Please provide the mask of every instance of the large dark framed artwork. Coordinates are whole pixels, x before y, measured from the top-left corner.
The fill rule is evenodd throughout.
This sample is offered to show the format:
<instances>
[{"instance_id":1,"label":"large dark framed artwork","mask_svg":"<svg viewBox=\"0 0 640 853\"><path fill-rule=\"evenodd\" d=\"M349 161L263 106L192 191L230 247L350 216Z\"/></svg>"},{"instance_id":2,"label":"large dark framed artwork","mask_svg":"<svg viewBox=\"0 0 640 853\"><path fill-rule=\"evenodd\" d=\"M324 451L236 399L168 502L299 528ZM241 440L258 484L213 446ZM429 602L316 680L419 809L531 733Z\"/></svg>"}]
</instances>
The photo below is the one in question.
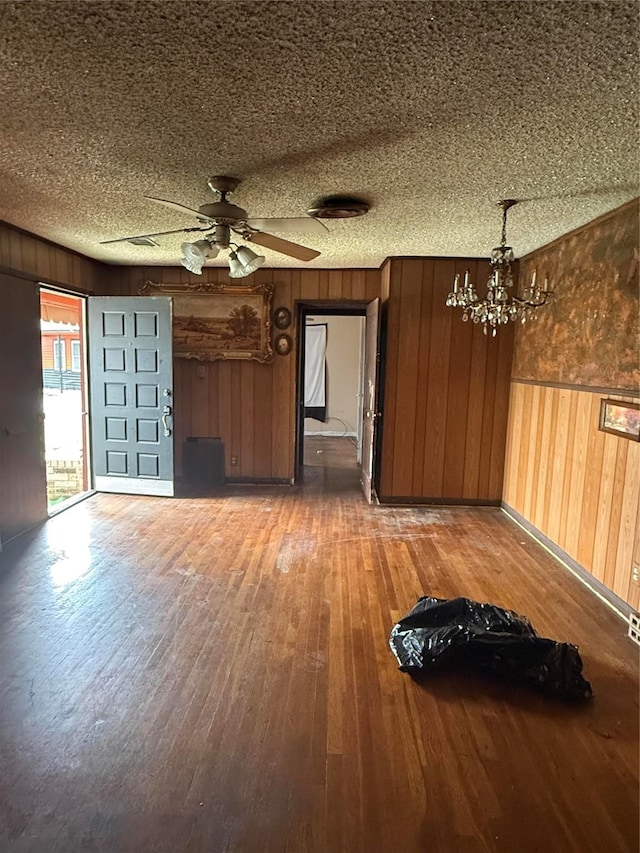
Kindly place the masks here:
<instances>
[{"instance_id":1,"label":"large dark framed artwork","mask_svg":"<svg viewBox=\"0 0 640 853\"><path fill-rule=\"evenodd\" d=\"M273 284L244 284L240 285L212 284L166 284L146 281L139 290L140 295L161 295L173 297L173 346L174 356L209 361L224 359L237 359L254 360L265 363L273 360L273 352L271 341L271 305L273 293Z\"/></svg>"},{"instance_id":2,"label":"large dark framed artwork","mask_svg":"<svg viewBox=\"0 0 640 853\"><path fill-rule=\"evenodd\" d=\"M605 432L630 439L634 441L640 441L640 404L610 399L601 399L599 429Z\"/></svg>"}]
</instances>

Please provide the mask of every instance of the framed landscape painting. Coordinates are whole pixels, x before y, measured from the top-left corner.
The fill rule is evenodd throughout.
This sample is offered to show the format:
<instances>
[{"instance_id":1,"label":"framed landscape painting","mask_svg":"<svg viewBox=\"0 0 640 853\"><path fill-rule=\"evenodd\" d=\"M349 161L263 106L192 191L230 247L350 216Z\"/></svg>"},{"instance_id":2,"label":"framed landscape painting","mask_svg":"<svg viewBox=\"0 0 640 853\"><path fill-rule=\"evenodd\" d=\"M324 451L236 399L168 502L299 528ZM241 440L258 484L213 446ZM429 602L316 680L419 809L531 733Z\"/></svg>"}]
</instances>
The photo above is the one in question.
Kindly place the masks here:
<instances>
[{"instance_id":1,"label":"framed landscape painting","mask_svg":"<svg viewBox=\"0 0 640 853\"><path fill-rule=\"evenodd\" d=\"M175 356L210 361L222 359L250 359L265 363L273 360L271 341L271 304L274 287L270 284L244 284L240 285L210 284L165 284L146 281L139 291L141 295L171 296L173 300L173 347Z\"/></svg>"},{"instance_id":2,"label":"framed landscape painting","mask_svg":"<svg viewBox=\"0 0 640 853\"><path fill-rule=\"evenodd\" d=\"M640 404L609 399L601 399L599 426L600 430L640 442Z\"/></svg>"}]
</instances>

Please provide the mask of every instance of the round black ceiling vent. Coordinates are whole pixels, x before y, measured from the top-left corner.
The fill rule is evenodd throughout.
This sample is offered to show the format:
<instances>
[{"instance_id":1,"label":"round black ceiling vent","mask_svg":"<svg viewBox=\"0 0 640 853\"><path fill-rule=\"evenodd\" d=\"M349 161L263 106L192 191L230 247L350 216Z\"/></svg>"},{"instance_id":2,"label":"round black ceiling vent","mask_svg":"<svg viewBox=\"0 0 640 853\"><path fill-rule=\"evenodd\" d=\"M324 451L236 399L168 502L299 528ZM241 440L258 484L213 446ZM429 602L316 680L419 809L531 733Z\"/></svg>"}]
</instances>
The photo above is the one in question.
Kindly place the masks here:
<instances>
[{"instance_id":1,"label":"round black ceiling vent","mask_svg":"<svg viewBox=\"0 0 640 853\"><path fill-rule=\"evenodd\" d=\"M313 202L312 206L307 212L309 216L322 219L332 219L351 218L364 215L369 211L369 204L361 199L355 197L334 195L321 198Z\"/></svg>"}]
</instances>

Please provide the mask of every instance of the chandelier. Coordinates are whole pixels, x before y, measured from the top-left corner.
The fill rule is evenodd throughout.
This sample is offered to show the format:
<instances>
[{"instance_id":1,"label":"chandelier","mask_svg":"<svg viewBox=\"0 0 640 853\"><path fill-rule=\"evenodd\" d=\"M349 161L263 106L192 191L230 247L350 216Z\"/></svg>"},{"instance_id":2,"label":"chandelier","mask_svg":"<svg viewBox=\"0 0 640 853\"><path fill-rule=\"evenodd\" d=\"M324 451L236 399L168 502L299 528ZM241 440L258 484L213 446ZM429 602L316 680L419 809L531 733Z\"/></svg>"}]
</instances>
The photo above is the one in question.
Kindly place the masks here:
<instances>
[{"instance_id":1,"label":"chandelier","mask_svg":"<svg viewBox=\"0 0 640 853\"><path fill-rule=\"evenodd\" d=\"M241 278L249 275L258 269L265 261L265 257L258 255L246 246L238 246L230 241L230 227L225 224L215 226L213 235L192 243L184 242L181 247L182 255L181 263L186 269L195 274L200 274L206 261L217 257L221 249L229 249L229 277L234 278Z\"/></svg>"},{"instance_id":2,"label":"chandelier","mask_svg":"<svg viewBox=\"0 0 640 853\"><path fill-rule=\"evenodd\" d=\"M499 326L518 319L523 323L537 318L537 309L546 304L553 292L549 291L546 277L542 288L536 282L536 273L534 269L530 284L523 290L522 295L511 294L509 290L514 284L514 274L512 268L514 257L513 249L506 244L506 230L507 210L518 202L512 199L499 201L498 206L502 208L502 233L500 245L492 250L490 259L491 273L487 283L487 293L485 298L480 300L466 270L462 285L459 274L455 275L452 291L447 296L446 303L447 307L461 307L463 312L462 319L467 322L470 318L474 323L482 323L484 334L491 328L491 335L495 336Z\"/></svg>"}]
</instances>

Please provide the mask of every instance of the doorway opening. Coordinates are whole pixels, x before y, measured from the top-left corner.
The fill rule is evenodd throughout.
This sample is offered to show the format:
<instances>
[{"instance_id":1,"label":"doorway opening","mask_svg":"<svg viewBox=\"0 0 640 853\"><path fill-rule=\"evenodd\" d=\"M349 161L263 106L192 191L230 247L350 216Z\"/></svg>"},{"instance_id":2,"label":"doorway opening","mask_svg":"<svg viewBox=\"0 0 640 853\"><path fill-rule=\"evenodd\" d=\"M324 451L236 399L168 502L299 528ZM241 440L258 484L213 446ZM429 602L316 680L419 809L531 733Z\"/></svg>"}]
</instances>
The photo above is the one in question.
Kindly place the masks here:
<instances>
[{"instance_id":1,"label":"doorway opening","mask_svg":"<svg viewBox=\"0 0 640 853\"><path fill-rule=\"evenodd\" d=\"M296 434L296 479L334 481L358 489L363 479L363 459L366 455L369 465L371 448L367 452L367 424L365 411L367 374L367 329L372 327L368 315L371 302L343 303L298 303L299 336L297 395L298 414ZM377 340L377 314L375 336Z\"/></svg>"},{"instance_id":2,"label":"doorway opening","mask_svg":"<svg viewBox=\"0 0 640 853\"><path fill-rule=\"evenodd\" d=\"M326 314L321 311L305 315L305 363L303 441L304 445L303 466L354 469L361 463L362 438L363 359L364 313L336 315Z\"/></svg>"},{"instance_id":3,"label":"doorway opening","mask_svg":"<svg viewBox=\"0 0 640 853\"><path fill-rule=\"evenodd\" d=\"M85 297L41 287L40 292L40 313L45 449L48 513L52 514L74 503L89 491L89 469L87 433L87 399L85 354L86 350L85 327Z\"/></svg>"}]
</instances>

